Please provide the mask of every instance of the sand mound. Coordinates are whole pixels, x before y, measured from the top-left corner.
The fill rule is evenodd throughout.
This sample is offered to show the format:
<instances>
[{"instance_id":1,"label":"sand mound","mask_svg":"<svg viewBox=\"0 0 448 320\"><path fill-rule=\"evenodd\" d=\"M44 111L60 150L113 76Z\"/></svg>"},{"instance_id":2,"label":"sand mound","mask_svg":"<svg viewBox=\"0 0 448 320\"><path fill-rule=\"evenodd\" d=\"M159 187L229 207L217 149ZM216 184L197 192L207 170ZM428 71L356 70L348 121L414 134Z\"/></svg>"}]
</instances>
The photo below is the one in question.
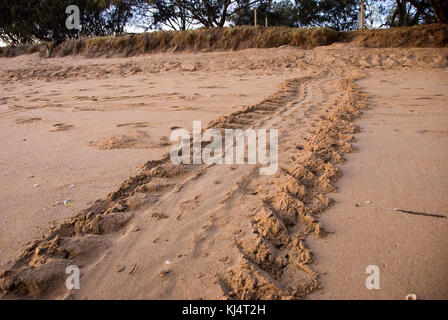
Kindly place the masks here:
<instances>
[{"instance_id":1,"label":"sand mound","mask_svg":"<svg viewBox=\"0 0 448 320\"><path fill-rule=\"evenodd\" d=\"M137 149L145 149L161 147L165 147L169 145L168 139L165 137L161 137L158 142L153 142L150 137L147 133L141 130L131 131L128 135L116 135L109 137L100 139L94 142L90 142L89 145L101 150L126 149L132 148Z\"/></svg>"}]
</instances>

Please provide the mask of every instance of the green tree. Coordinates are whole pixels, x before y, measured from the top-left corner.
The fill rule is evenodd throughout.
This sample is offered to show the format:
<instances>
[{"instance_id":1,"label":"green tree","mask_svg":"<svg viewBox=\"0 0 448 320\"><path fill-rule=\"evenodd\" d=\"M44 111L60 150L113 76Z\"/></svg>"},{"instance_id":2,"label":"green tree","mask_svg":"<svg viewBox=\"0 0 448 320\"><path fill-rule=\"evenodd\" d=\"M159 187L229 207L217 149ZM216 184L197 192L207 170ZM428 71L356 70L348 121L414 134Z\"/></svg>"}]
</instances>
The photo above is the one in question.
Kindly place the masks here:
<instances>
[{"instance_id":1,"label":"green tree","mask_svg":"<svg viewBox=\"0 0 448 320\"><path fill-rule=\"evenodd\" d=\"M249 0L240 1L240 6L232 15L229 19L232 25L236 26L247 25L254 25L254 10L255 8L261 13L267 14L272 11L273 0L264 0L258 1L254 3ZM265 18L260 14L257 19L258 24L262 25L265 23L261 20Z\"/></svg>"},{"instance_id":2,"label":"green tree","mask_svg":"<svg viewBox=\"0 0 448 320\"><path fill-rule=\"evenodd\" d=\"M332 28L336 30L349 30L356 29L358 25L358 21L359 9L357 0L322 0L318 2L318 12L314 22L316 24L324 27L328 27Z\"/></svg>"},{"instance_id":3,"label":"green tree","mask_svg":"<svg viewBox=\"0 0 448 320\"><path fill-rule=\"evenodd\" d=\"M317 26L330 27L339 30L347 30L356 28L358 21L358 0L298 0L294 1L284 0L279 1L265 1L256 7L254 6L237 11L232 18L232 22L236 25L253 24L254 14L252 9L256 8L261 12L268 15L269 25L283 25L293 27L306 27ZM263 25L263 21L259 21L259 25ZM264 17L260 15L260 20Z\"/></svg>"},{"instance_id":4,"label":"green tree","mask_svg":"<svg viewBox=\"0 0 448 320\"><path fill-rule=\"evenodd\" d=\"M424 24L437 22L442 23L448 23L448 2L445 0L396 0L389 5L389 15L387 20L387 24L392 27L399 26L411 26L419 24ZM382 3L387 2L383 0Z\"/></svg>"},{"instance_id":5,"label":"green tree","mask_svg":"<svg viewBox=\"0 0 448 320\"><path fill-rule=\"evenodd\" d=\"M0 37L4 42L12 44L27 43L32 43L38 41L54 41L58 42L81 35L90 36L98 35L99 36L123 32L125 26L132 16L132 10L135 0L2 0L0 3ZM68 16L65 11L68 5L76 5L80 8L81 22L81 30L69 30L66 26L66 20Z\"/></svg>"},{"instance_id":6,"label":"green tree","mask_svg":"<svg viewBox=\"0 0 448 320\"><path fill-rule=\"evenodd\" d=\"M193 19L187 9L183 6L178 5L180 2L176 0L148 0L144 1L140 1L136 6L138 12L136 25L137 24L147 30L150 29L161 29L165 26L174 30L187 30L193 23Z\"/></svg>"},{"instance_id":7,"label":"green tree","mask_svg":"<svg viewBox=\"0 0 448 320\"><path fill-rule=\"evenodd\" d=\"M223 27L226 21L237 11L251 6L260 0L249 1L241 0L191 0L189 1L177 1L179 6L185 8L193 19L207 28L212 27Z\"/></svg>"}]
</instances>

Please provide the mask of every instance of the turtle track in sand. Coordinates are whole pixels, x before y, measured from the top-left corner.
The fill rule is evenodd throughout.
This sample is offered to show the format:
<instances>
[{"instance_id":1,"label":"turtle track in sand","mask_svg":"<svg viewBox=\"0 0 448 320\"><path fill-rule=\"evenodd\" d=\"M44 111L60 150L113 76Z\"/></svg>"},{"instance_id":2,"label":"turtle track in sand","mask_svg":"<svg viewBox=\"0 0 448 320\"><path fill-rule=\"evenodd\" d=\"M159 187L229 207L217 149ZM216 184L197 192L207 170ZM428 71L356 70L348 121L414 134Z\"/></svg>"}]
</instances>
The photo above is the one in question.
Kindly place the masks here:
<instances>
[{"instance_id":1,"label":"turtle track in sand","mask_svg":"<svg viewBox=\"0 0 448 320\"><path fill-rule=\"evenodd\" d=\"M251 171L237 169L235 175L223 178L235 184L221 196L220 206L228 208L227 220L231 221L233 215L244 218L244 231L233 237L229 251L239 259L217 272L215 284L219 286L225 299L299 299L319 287L318 274L311 269L313 264L312 253L306 248L306 239L313 234L324 238L325 232L319 221L320 214L332 204L326 194L335 190L333 183L341 173L337 165L343 162L343 154L352 151L351 143L357 130L353 122L365 106L365 98L354 83L361 75L357 70L341 71L337 74L323 67L316 68L314 74L286 81L277 93L255 105L247 107L211 122L207 127L221 129L225 128L240 129L267 127L281 127L279 139L279 172L273 176L265 177L257 175L254 167ZM31 242L8 268L0 273L0 292L4 298L25 297L59 297L64 294L65 267L74 264L82 266L101 263L106 251L114 245L114 236L134 220L136 210L143 208L149 212L186 185L194 183L198 176L206 177L209 171L215 170L217 166L197 165L172 165L167 154L163 159L146 163L137 175L125 180L116 191L58 226L52 226L41 239ZM243 215L240 208L232 207L236 202L245 202ZM217 221L223 218L218 216L213 217L213 212L205 211ZM249 189L255 195L249 198L245 198Z\"/></svg>"}]
</instances>

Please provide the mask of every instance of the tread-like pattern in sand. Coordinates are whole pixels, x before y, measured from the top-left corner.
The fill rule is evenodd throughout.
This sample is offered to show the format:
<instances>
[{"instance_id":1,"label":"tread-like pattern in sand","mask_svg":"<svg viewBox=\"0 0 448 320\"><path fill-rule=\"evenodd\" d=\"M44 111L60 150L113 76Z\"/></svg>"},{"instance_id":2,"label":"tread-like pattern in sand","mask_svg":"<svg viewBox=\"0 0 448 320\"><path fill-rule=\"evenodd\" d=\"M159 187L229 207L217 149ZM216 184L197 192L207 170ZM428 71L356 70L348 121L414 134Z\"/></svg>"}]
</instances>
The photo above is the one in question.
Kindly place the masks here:
<instances>
[{"instance_id":1,"label":"tread-like pattern in sand","mask_svg":"<svg viewBox=\"0 0 448 320\"><path fill-rule=\"evenodd\" d=\"M208 127L221 128L243 128L278 124L289 129L281 136L280 169L278 174L268 179L252 174L244 179L245 186L257 180L259 190L270 190L269 194L260 193L254 198L258 206L248 216L252 229L251 235L235 236L234 246L240 252L240 259L218 275L218 282L225 297L241 299L273 299L300 298L318 287L318 276L312 269L312 256L305 243L306 238L313 233L322 238L325 234L318 220L319 216L332 202L324 195L334 190L332 182L338 175L339 170L335 165L343 161L342 154L351 151L350 142L356 129L352 122L364 106L364 101L354 84L354 77L338 81L338 92L332 94L326 87L336 84L337 78L326 71L321 71L319 75L286 81L279 92L257 104L211 122ZM185 183L198 178L211 168L207 166L176 166L171 164L168 156L158 161L152 161L143 166L139 174L124 181L118 190L58 226L53 226L42 239L30 243L8 270L3 271L0 276L0 290L5 296L25 295L49 297L61 293L65 267L71 264L84 265L113 245L107 235L117 232L133 219L135 209L145 205L156 203L165 194L179 191ZM242 194L230 190L221 204L235 202ZM243 187L243 180L236 184L236 189ZM159 184L160 178L165 183Z\"/></svg>"},{"instance_id":2,"label":"tread-like pattern in sand","mask_svg":"<svg viewBox=\"0 0 448 320\"><path fill-rule=\"evenodd\" d=\"M191 256L203 264L213 263L218 271L214 282L207 275L203 276L206 286L218 288L224 299L299 299L319 287L319 276L313 269L314 259L305 241L311 236L324 237L326 233L319 220L320 215L332 204L327 194L335 190L333 183L341 173L339 165L343 160L343 154L351 151L356 127L353 123L365 106L366 97L356 88L355 80L368 75L371 67L403 68L438 67L448 65L446 50L432 49L429 55L425 49L409 49L399 52L395 49L378 49L348 50L336 47L323 47L308 51L302 51L275 59L256 58L242 64L220 66L220 70L267 70L295 68L308 76L286 81L277 93L255 105L247 107L211 122L209 126L217 129L280 128L280 170L275 176L259 177L257 167L248 170L237 166L226 168L227 172L217 176L216 171L223 170L222 166L191 165L177 166L170 163L168 156L146 163L136 175L125 180L116 191L75 216L56 226L51 227L41 239L31 242L7 268L0 273L0 294L6 297L65 297L65 267L74 264L87 267L105 265L105 252L119 245L116 240L128 225L134 230L136 221L145 219L158 224L169 223L171 228L196 226L187 240L191 240ZM111 73L97 73L110 65L86 65L58 74L58 69L12 70L0 72L3 81L14 81L29 77L53 81L64 77L107 78ZM140 272L145 268L132 264L133 285L142 284L149 276ZM211 187L188 193L198 182L219 188L219 197L213 197ZM137 239L147 247L162 242L162 237L141 237ZM1 112L0 117L22 112L23 107L17 106ZM216 252L213 242L228 241L225 252ZM213 69L212 60L205 60L198 69ZM195 225L201 215L210 218L207 224ZM143 64L138 72L144 74L154 72L139 61ZM122 126L133 130L145 126L136 123ZM211 200L218 204L214 211L209 209ZM164 214L167 218L158 220L153 213ZM99 271L117 272L107 266ZM174 254L183 255L177 247L173 246ZM225 216L217 214L218 210L225 211ZM167 283L170 276L163 273ZM167 206L173 210L165 214ZM234 225L231 221L238 221L241 225Z\"/></svg>"}]
</instances>

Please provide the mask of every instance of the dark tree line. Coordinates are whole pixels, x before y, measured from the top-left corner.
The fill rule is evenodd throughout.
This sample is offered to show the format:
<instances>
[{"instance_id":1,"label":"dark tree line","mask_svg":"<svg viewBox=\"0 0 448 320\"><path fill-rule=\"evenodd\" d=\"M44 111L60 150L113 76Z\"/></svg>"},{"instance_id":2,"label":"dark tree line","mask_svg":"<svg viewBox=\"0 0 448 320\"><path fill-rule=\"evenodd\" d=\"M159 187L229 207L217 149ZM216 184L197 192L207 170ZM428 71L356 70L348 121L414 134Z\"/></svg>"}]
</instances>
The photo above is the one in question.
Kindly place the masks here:
<instances>
[{"instance_id":1,"label":"dark tree line","mask_svg":"<svg viewBox=\"0 0 448 320\"><path fill-rule=\"evenodd\" d=\"M397 26L411 26L419 24L424 24L437 22L442 23L448 23L448 0L394 0L393 4L390 7L387 24L392 27Z\"/></svg>"},{"instance_id":2,"label":"dark tree line","mask_svg":"<svg viewBox=\"0 0 448 320\"><path fill-rule=\"evenodd\" d=\"M201 26L207 28L229 26L254 25L254 9L258 10L259 25L264 25L264 16L268 15L269 25L282 25L296 27L320 26L333 28L337 30L349 30L357 28L361 0L25 0L0 0L0 39L9 44L30 43L41 41L58 41L81 36L105 36L123 32L126 25L130 24L142 27L147 30L167 28L177 30L183 30ZM375 11L367 11L367 15L380 14L387 18L383 25L392 27L437 22L448 23L448 0L364 0L365 7L376 7ZM80 10L81 28L74 30L66 29L65 22L68 16L64 9L70 5L77 5Z\"/></svg>"},{"instance_id":3,"label":"dark tree line","mask_svg":"<svg viewBox=\"0 0 448 320\"><path fill-rule=\"evenodd\" d=\"M38 41L62 41L69 38L77 37L81 35L88 36L103 36L123 32L125 26L133 15L134 0L0 0L0 39L7 43L13 44L26 43L30 43ZM81 30L71 30L66 27L66 20L68 16L65 9L70 5L74 5L78 6L80 10Z\"/></svg>"},{"instance_id":4,"label":"dark tree line","mask_svg":"<svg viewBox=\"0 0 448 320\"><path fill-rule=\"evenodd\" d=\"M222 27L226 22L232 25L254 25L254 8L259 11L259 24L264 25L264 15L269 16L269 25L284 25L293 27L318 26L326 26L341 30L346 30L355 28L357 24L358 11L359 5L358 0L276 0L209 0L205 1L197 0L184 1L180 0L165 0L161 1L145 1L150 23L147 25L153 28L159 28L165 26L183 30L185 26L194 24L203 26L207 28L214 27ZM187 23L173 23L173 20Z\"/></svg>"}]
</instances>

